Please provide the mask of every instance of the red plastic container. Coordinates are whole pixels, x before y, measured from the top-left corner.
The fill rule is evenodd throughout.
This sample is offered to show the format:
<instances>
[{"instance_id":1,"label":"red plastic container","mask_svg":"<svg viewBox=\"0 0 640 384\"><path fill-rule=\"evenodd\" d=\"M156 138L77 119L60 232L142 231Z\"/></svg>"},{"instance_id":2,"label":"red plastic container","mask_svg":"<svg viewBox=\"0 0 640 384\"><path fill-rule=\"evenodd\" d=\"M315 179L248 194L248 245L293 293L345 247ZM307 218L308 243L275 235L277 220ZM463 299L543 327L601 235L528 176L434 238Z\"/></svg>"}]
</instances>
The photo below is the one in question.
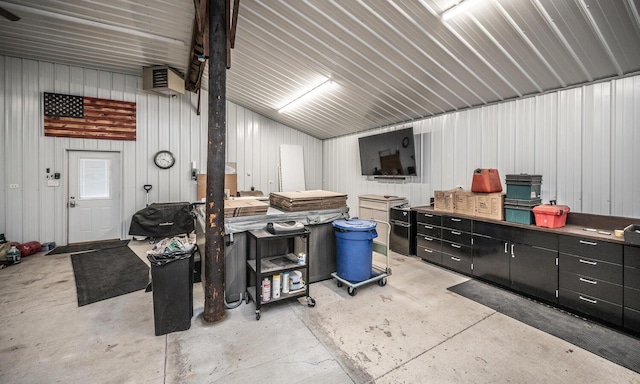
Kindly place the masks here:
<instances>
[{"instance_id":1,"label":"red plastic container","mask_svg":"<svg viewBox=\"0 0 640 384\"><path fill-rule=\"evenodd\" d=\"M537 206L532 209L535 217L536 226L552 228L559 228L565 226L567 216L570 210L569 206L561 205L557 205L546 204Z\"/></svg>"},{"instance_id":2,"label":"red plastic container","mask_svg":"<svg viewBox=\"0 0 640 384\"><path fill-rule=\"evenodd\" d=\"M489 193L500 192L502 191L502 187L499 174L497 169L475 169L473 176L471 190L472 192Z\"/></svg>"}]
</instances>

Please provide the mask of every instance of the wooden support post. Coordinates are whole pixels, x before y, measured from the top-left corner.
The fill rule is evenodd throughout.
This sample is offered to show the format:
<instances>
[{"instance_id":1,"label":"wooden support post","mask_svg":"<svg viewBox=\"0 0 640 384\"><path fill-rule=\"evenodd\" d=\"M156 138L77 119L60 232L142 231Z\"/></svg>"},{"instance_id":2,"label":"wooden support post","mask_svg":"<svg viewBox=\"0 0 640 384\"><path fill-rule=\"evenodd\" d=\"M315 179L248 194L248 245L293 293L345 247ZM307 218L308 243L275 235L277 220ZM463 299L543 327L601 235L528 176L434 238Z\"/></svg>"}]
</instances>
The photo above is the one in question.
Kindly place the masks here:
<instances>
[{"instance_id":1,"label":"wooden support post","mask_svg":"<svg viewBox=\"0 0 640 384\"><path fill-rule=\"evenodd\" d=\"M226 8L226 0L209 0L209 51L211 55L209 61L208 135L207 160L206 213L205 261L203 266L205 303L203 317L206 322L214 322L223 318L225 311L224 300L225 284L224 279L225 275L224 218L224 187L225 153L226 109L226 76L227 54L227 30L226 16L229 12Z\"/></svg>"}]
</instances>

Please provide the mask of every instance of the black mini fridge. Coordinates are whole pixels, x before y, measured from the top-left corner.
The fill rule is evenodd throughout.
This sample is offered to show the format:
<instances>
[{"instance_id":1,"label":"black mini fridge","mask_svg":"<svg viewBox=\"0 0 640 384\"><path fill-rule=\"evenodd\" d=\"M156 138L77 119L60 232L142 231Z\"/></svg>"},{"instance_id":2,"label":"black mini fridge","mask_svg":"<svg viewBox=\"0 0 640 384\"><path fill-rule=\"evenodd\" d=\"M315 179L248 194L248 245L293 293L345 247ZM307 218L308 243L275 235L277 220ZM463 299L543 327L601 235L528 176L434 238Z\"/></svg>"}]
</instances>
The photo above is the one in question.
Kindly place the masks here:
<instances>
[{"instance_id":1,"label":"black mini fridge","mask_svg":"<svg viewBox=\"0 0 640 384\"><path fill-rule=\"evenodd\" d=\"M416 255L416 250L415 211L414 211L407 207L394 207L390 209L390 220L391 230L389 242L389 248L395 252L406 255Z\"/></svg>"}]
</instances>

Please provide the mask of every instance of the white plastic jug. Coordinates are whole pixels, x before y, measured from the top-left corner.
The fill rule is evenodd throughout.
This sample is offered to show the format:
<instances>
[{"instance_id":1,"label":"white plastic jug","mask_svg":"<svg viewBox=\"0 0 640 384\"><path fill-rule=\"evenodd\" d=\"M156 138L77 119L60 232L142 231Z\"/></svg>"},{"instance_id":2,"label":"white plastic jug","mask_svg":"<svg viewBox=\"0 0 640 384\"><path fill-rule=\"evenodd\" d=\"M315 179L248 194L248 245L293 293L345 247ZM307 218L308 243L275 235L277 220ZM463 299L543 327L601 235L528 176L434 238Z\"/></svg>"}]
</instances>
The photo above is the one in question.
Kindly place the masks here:
<instances>
[{"instance_id":1,"label":"white plastic jug","mask_svg":"<svg viewBox=\"0 0 640 384\"><path fill-rule=\"evenodd\" d=\"M271 288L271 283L269 279L270 278L265 277L262 283L262 302L266 302L270 301L271 297L270 298Z\"/></svg>"}]
</instances>

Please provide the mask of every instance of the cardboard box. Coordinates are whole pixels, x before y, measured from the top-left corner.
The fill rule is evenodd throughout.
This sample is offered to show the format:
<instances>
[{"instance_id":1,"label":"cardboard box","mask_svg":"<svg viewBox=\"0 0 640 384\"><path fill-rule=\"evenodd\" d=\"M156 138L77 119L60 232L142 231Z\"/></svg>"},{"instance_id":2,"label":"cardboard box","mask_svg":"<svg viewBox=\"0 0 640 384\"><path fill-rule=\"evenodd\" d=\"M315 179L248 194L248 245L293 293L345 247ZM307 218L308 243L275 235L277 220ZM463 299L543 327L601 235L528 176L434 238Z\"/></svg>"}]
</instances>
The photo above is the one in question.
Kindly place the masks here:
<instances>
[{"instance_id":1,"label":"cardboard box","mask_svg":"<svg viewBox=\"0 0 640 384\"><path fill-rule=\"evenodd\" d=\"M504 220L504 193L475 193L475 216L497 220Z\"/></svg>"},{"instance_id":2,"label":"cardboard box","mask_svg":"<svg viewBox=\"0 0 640 384\"><path fill-rule=\"evenodd\" d=\"M456 191L460 191L460 189L450 189L452 190L434 191L434 211L450 212L454 212L454 196Z\"/></svg>"},{"instance_id":3,"label":"cardboard box","mask_svg":"<svg viewBox=\"0 0 640 384\"><path fill-rule=\"evenodd\" d=\"M237 193L237 174L225 174L224 183L225 195L228 197L233 196L235 197ZM207 174L197 174L197 201L201 201L206 198L206 194Z\"/></svg>"},{"instance_id":4,"label":"cardboard box","mask_svg":"<svg viewBox=\"0 0 640 384\"><path fill-rule=\"evenodd\" d=\"M476 194L470 191L460 190L456 190L454 194L454 212L472 216L476 214Z\"/></svg>"}]
</instances>

